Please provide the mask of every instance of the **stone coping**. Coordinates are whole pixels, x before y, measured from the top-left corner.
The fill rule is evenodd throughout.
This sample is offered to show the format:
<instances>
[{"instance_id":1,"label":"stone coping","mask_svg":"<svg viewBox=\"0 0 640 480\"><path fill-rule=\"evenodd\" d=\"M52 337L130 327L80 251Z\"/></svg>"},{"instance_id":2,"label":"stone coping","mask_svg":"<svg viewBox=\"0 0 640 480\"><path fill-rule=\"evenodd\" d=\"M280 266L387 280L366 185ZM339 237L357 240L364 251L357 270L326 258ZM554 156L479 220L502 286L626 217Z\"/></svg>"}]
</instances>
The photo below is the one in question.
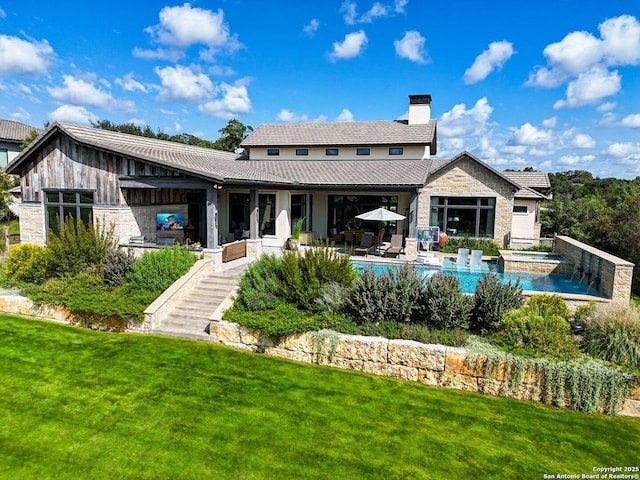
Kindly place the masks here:
<instances>
[{"instance_id":1,"label":"stone coping","mask_svg":"<svg viewBox=\"0 0 640 480\"><path fill-rule=\"evenodd\" d=\"M587 244L583 243L572 238L567 236L557 236L556 238L561 240L573 246L581 249L612 263L617 266L623 266L633 268L635 264L613 255L596 248Z\"/></svg>"}]
</instances>

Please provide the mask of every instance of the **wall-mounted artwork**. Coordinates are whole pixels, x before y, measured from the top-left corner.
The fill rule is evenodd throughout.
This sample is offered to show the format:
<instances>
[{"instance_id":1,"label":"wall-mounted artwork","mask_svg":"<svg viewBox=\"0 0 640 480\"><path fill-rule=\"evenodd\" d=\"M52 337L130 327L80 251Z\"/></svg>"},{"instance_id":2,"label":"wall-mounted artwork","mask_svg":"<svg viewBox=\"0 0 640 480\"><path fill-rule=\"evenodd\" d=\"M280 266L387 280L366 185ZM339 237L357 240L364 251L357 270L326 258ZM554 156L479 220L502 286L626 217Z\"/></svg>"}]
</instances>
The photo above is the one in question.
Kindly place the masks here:
<instances>
[{"instance_id":1,"label":"wall-mounted artwork","mask_svg":"<svg viewBox=\"0 0 640 480\"><path fill-rule=\"evenodd\" d=\"M158 231L167 231L184 230L185 222L183 213L158 213L156 216L156 223Z\"/></svg>"}]
</instances>

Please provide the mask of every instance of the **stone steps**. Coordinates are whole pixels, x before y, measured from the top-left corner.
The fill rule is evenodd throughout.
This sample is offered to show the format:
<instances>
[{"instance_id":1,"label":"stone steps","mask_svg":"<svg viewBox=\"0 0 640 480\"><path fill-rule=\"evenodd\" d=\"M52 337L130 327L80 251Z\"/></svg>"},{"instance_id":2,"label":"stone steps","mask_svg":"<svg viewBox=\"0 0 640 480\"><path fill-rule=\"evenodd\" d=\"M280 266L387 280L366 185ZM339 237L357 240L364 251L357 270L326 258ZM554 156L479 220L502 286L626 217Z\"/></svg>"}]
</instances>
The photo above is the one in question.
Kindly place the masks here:
<instances>
[{"instance_id":1,"label":"stone steps","mask_svg":"<svg viewBox=\"0 0 640 480\"><path fill-rule=\"evenodd\" d=\"M197 340L209 340L209 317L238 285L239 281L247 266L243 265L227 271L211 273L201 279L188 295L177 301L165 319L159 325L152 329L150 333Z\"/></svg>"}]
</instances>

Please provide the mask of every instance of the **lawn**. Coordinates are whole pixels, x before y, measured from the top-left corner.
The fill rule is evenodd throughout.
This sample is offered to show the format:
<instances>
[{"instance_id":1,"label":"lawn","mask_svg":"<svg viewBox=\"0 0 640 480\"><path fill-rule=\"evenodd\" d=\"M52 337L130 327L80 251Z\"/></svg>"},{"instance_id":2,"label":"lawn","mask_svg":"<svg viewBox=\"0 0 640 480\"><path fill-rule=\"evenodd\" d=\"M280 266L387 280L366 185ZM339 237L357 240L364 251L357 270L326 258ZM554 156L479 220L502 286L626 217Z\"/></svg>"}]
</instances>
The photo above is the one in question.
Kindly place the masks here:
<instances>
[{"instance_id":1,"label":"lawn","mask_svg":"<svg viewBox=\"0 0 640 480\"><path fill-rule=\"evenodd\" d=\"M591 415L517 400L443 389L313 365L304 365L200 342L132 334L110 334L12 316L0 317L0 478L23 479L131 478L168 479L330 479L460 479L464 478L541 479L546 474L591 474L594 467L639 465L640 419Z\"/></svg>"}]
</instances>

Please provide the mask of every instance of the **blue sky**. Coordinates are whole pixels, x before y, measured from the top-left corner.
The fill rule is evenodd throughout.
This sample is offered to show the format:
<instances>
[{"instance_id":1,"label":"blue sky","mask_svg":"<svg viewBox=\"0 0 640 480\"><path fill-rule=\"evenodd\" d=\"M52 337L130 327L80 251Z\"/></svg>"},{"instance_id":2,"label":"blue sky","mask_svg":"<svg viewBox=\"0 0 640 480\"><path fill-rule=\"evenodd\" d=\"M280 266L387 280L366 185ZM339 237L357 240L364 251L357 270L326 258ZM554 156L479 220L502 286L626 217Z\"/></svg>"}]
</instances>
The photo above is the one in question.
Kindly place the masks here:
<instances>
[{"instance_id":1,"label":"blue sky","mask_svg":"<svg viewBox=\"0 0 640 480\"><path fill-rule=\"evenodd\" d=\"M403 118L407 114L408 94L432 94L432 116L438 120L438 158L448 158L465 149L499 169L532 167L550 172L584 169L600 177L634 178L640 175L640 0L563 0L513 1L441 0L333 1L199 0L188 3L147 0L143 1L0 1L0 116L38 126L57 120L83 124L103 119L148 125L171 134L186 132L214 141L231 117L254 127L264 123L299 121L359 121Z\"/></svg>"}]
</instances>

